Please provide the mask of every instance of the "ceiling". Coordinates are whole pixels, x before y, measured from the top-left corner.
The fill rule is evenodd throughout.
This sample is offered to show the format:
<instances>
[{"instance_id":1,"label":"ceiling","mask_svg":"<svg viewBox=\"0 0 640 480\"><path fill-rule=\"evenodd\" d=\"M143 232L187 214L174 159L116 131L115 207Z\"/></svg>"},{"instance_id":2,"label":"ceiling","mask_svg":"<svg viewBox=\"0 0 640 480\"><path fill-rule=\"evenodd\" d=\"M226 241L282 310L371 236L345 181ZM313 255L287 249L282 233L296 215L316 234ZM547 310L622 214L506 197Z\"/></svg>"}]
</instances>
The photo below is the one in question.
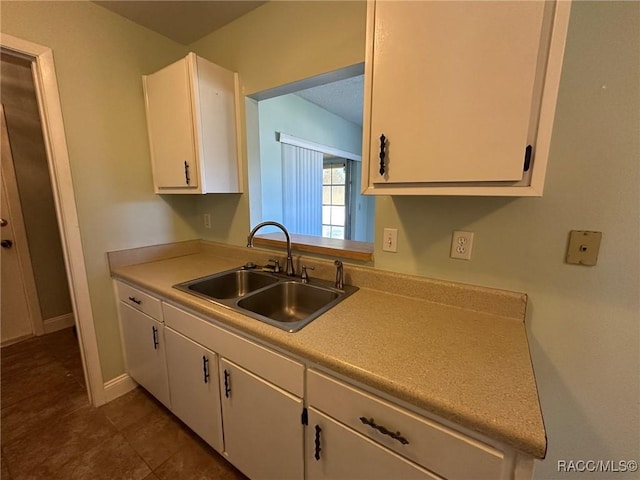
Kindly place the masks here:
<instances>
[{"instance_id":1,"label":"ceiling","mask_svg":"<svg viewBox=\"0 0 640 480\"><path fill-rule=\"evenodd\" d=\"M151 0L147 1L131 0L110 0L104 1L94 0L94 3L136 23L184 45L189 45L267 2L243 0L227 1L193 1ZM294 92L301 97L357 125L362 125L363 75L357 76Z\"/></svg>"},{"instance_id":2,"label":"ceiling","mask_svg":"<svg viewBox=\"0 0 640 480\"><path fill-rule=\"evenodd\" d=\"M357 76L307 89L296 92L297 95L355 124L362 126L363 113L364 75Z\"/></svg>"},{"instance_id":3,"label":"ceiling","mask_svg":"<svg viewBox=\"0 0 640 480\"><path fill-rule=\"evenodd\" d=\"M122 1L117 0L103 1L97 1L95 3L140 25L144 26L173 40L184 45L188 45L216 30L267 2L264 1L250 1L246 0L238 1L173 1L167 0L145 1L132 0Z\"/></svg>"}]
</instances>

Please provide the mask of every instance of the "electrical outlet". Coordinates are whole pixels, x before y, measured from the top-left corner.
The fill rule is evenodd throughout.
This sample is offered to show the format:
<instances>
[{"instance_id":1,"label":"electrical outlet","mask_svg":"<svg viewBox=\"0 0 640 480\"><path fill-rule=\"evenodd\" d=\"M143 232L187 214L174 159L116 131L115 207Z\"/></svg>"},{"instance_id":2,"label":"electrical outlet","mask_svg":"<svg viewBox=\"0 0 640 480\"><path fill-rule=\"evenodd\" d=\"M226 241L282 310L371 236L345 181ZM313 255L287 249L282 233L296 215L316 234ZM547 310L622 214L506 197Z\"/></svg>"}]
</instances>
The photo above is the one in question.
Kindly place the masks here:
<instances>
[{"instance_id":1,"label":"electrical outlet","mask_svg":"<svg viewBox=\"0 0 640 480\"><path fill-rule=\"evenodd\" d=\"M382 247L383 251L393 252L397 252L397 229L385 228L383 232L383 245Z\"/></svg>"},{"instance_id":2,"label":"electrical outlet","mask_svg":"<svg viewBox=\"0 0 640 480\"><path fill-rule=\"evenodd\" d=\"M454 231L452 235L452 241L451 245L450 258L470 260L472 251L474 232L458 231Z\"/></svg>"},{"instance_id":3,"label":"electrical outlet","mask_svg":"<svg viewBox=\"0 0 640 480\"><path fill-rule=\"evenodd\" d=\"M205 213L203 216L204 226L206 229L211 229L212 225L211 224L211 216L209 213Z\"/></svg>"}]
</instances>

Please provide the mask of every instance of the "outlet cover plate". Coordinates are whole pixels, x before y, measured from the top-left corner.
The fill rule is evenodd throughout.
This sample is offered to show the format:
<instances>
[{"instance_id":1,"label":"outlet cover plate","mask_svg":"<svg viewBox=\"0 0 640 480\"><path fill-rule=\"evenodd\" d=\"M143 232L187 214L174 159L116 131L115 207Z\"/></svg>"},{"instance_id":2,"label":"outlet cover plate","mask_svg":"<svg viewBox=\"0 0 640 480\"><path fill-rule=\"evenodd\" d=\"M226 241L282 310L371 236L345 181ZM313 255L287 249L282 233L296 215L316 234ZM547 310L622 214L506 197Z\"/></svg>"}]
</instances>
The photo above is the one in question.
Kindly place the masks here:
<instances>
[{"instance_id":1,"label":"outlet cover plate","mask_svg":"<svg viewBox=\"0 0 640 480\"><path fill-rule=\"evenodd\" d=\"M596 265L602 236L602 232L592 231L580 231L572 230L569 236L569 240L566 257L566 263L571 264L590 266Z\"/></svg>"},{"instance_id":2,"label":"outlet cover plate","mask_svg":"<svg viewBox=\"0 0 640 480\"><path fill-rule=\"evenodd\" d=\"M470 260L472 251L474 234L473 232L463 231L454 231L452 235L452 241L451 245L450 258L466 260Z\"/></svg>"}]
</instances>

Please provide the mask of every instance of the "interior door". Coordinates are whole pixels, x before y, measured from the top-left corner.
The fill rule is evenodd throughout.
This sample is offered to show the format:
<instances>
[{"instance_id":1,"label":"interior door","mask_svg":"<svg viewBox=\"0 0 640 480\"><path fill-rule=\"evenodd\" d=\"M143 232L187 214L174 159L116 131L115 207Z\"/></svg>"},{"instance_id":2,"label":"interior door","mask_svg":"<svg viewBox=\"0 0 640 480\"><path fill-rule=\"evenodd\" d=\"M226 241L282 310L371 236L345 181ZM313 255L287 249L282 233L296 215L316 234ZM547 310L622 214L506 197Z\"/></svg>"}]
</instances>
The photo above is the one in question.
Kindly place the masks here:
<instances>
[{"instance_id":1,"label":"interior door","mask_svg":"<svg viewBox=\"0 0 640 480\"><path fill-rule=\"evenodd\" d=\"M19 254L21 250L28 247L17 242L14 227L14 216L9 201L20 201L17 195L9 195L8 191L17 191L13 174L13 162L4 113L4 109L0 107L1 130L2 187L0 209L0 233L1 237L0 260L1 279L0 292L1 297L0 320L1 341L3 345L30 335L34 333L25 286L23 270ZM13 180L13 185L7 184Z\"/></svg>"}]
</instances>

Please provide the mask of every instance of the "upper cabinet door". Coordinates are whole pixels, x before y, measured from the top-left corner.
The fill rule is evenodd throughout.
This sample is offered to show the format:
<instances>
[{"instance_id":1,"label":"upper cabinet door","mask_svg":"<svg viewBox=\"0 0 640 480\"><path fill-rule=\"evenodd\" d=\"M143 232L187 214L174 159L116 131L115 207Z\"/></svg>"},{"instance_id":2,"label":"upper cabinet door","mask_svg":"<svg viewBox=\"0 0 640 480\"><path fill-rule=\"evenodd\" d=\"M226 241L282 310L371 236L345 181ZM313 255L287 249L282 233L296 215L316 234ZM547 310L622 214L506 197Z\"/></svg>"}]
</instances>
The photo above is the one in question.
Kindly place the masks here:
<instances>
[{"instance_id":1,"label":"upper cabinet door","mask_svg":"<svg viewBox=\"0 0 640 480\"><path fill-rule=\"evenodd\" d=\"M394 194L513 194L536 195L521 189L531 185L533 163L544 171L546 163L545 139L538 140L540 122L552 123L569 7L545 1L389 2L369 2L366 69L364 145L368 168L363 175L365 193ZM503 187L521 187L520 193L507 193Z\"/></svg>"},{"instance_id":2,"label":"upper cabinet door","mask_svg":"<svg viewBox=\"0 0 640 480\"><path fill-rule=\"evenodd\" d=\"M198 185L197 165L198 161L195 139L192 95L191 74L186 58L168 66L156 73L143 77L147 114L147 118L155 188L174 188L197 189Z\"/></svg>"},{"instance_id":3,"label":"upper cabinet door","mask_svg":"<svg viewBox=\"0 0 640 480\"><path fill-rule=\"evenodd\" d=\"M184 58L152 74L143 76L143 82L155 193L241 193L239 156L240 148L238 121L239 84L237 75L191 53Z\"/></svg>"}]
</instances>

